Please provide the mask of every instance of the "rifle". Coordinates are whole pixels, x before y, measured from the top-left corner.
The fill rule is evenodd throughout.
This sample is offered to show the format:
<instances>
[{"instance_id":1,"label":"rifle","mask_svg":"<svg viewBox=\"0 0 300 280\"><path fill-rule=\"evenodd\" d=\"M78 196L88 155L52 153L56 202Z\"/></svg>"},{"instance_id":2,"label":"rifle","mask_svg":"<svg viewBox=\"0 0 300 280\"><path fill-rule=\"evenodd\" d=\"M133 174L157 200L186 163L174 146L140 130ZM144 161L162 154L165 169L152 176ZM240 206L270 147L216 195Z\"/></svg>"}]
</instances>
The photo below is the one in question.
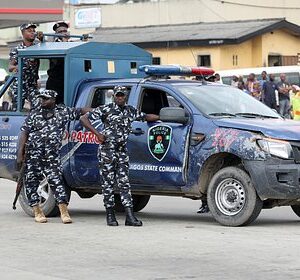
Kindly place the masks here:
<instances>
[{"instance_id":1,"label":"rifle","mask_svg":"<svg viewBox=\"0 0 300 280\"><path fill-rule=\"evenodd\" d=\"M16 191L15 196L13 203L13 207L12 205L13 210L16 210L16 204L18 199L23 186L24 181L25 169L25 160L24 160L21 167L20 172L17 183Z\"/></svg>"}]
</instances>

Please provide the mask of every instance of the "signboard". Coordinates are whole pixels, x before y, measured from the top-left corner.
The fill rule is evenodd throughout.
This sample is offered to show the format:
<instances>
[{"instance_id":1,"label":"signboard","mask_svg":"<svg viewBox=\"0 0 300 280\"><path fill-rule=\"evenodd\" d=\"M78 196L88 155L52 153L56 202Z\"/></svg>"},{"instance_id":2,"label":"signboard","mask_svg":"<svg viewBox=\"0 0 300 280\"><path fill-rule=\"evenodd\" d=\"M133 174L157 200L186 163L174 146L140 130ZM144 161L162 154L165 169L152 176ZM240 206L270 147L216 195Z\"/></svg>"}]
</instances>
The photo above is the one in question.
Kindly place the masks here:
<instances>
[{"instance_id":1,"label":"signboard","mask_svg":"<svg viewBox=\"0 0 300 280\"><path fill-rule=\"evenodd\" d=\"M75 28L95 28L100 26L101 24L101 9L99 8L87 8L85 9L81 9L75 10Z\"/></svg>"}]
</instances>

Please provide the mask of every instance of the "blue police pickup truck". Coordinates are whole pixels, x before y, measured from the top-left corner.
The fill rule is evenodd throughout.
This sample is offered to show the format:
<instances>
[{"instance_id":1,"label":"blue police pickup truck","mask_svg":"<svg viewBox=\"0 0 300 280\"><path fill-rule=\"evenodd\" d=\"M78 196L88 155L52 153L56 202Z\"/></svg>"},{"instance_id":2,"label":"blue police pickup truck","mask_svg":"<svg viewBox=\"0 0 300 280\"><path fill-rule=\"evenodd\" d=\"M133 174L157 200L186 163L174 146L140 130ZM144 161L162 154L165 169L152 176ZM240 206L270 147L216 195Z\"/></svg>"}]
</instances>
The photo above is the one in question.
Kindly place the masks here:
<instances>
[{"instance_id":1,"label":"blue police pickup truck","mask_svg":"<svg viewBox=\"0 0 300 280\"><path fill-rule=\"evenodd\" d=\"M187 198L207 200L210 211L216 221L225 226L240 226L249 224L255 220L263 208L271 208L277 206L291 206L294 212L300 217L300 123L284 119L275 112L242 91L222 84L180 79L170 79L169 75L176 74L177 69L180 75L191 72L189 68L154 66L141 66L151 64L151 55L144 51L130 44L114 44L90 42L71 42L67 43L44 43L19 51L19 66L22 67L22 60L26 57L39 58L43 63L53 59L62 59L64 63L64 103L69 106L80 107L94 107L112 102L112 89L117 85L125 86L129 91L128 103L147 113L160 114L160 121L152 123L134 121L128 145L130 156L130 180L132 185L135 211L140 211L146 206L151 195L162 195L179 196ZM69 123L63 140L62 157L64 181L69 192L75 191L83 198L89 198L100 192L97 153L98 139L90 132L84 130L80 122L77 120ZM18 106L6 105L1 107L0 134L0 177L16 181L18 174L15 168L19 129L29 110L28 106L22 102L22 83L19 82ZM58 212L54 199L46 181L42 181L39 190L43 210L48 215L54 215ZM17 77L12 77L4 86L0 93L3 102L9 102L10 83ZM18 201L27 214L32 214L23 190ZM117 199L116 210L122 211L120 200ZM96 125L101 129L101 121ZM197 74L202 74L199 68ZM23 80L20 74L18 80Z\"/></svg>"}]
</instances>

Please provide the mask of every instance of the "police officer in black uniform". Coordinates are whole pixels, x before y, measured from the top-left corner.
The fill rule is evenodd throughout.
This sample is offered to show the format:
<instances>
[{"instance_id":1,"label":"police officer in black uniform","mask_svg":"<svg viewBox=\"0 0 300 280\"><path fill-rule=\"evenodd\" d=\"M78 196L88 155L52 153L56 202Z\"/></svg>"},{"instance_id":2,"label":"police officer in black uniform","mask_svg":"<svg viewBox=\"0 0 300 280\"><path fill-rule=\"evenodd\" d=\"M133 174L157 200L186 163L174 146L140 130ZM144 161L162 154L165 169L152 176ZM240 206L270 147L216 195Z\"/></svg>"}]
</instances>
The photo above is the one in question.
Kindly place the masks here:
<instances>
[{"instance_id":1,"label":"police officer in black uniform","mask_svg":"<svg viewBox=\"0 0 300 280\"><path fill-rule=\"evenodd\" d=\"M46 89L50 89L55 90L58 94L57 98L56 99L56 103L59 104L64 102L64 58L53 58L51 59L50 60L50 66L48 72L47 70L48 78L46 84ZM53 40L56 42L68 42L69 40L68 24L67 23L63 21L59 21L53 25L53 29L55 33L60 35L64 35L64 37L57 37Z\"/></svg>"},{"instance_id":2,"label":"police officer in black uniform","mask_svg":"<svg viewBox=\"0 0 300 280\"><path fill-rule=\"evenodd\" d=\"M38 74L39 66L39 59L28 58L24 58L23 62L22 77L23 82L22 89L23 89L22 96L23 105L26 98L31 104L31 105L35 102L38 85L37 81L39 78ZM36 25L32 23L22 24L20 27L23 39L22 43L16 47L10 50L9 59L9 72L17 73L18 69L18 50L27 48L36 44L35 42L36 32L35 34ZM12 100L13 111L17 109L17 97L18 83L16 79L11 88L10 93Z\"/></svg>"},{"instance_id":3,"label":"police officer in black uniform","mask_svg":"<svg viewBox=\"0 0 300 280\"><path fill-rule=\"evenodd\" d=\"M126 212L126 218L125 225L130 226L142 226L142 222L135 217L133 213L131 191L128 175L129 171L129 159L126 144L131 128L131 124L134 120L149 121L155 121L159 120L159 116L151 114L145 114L140 112L132 106L126 104L126 99L128 93L126 87L116 86L114 89L114 103L97 107L90 112L80 118L82 124L96 135L100 143L98 152L100 175L103 182L103 199L106 210L106 215L107 225L112 226L119 226L113 210L114 204L114 193L113 186L115 181L120 192L121 200ZM101 119L105 127L101 133L93 127L90 121L93 121Z\"/></svg>"},{"instance_id":4,"label":"police officer in black uniform","mask_svg":"<svg viewBox=\"0 0 300 280\"><path fill-rule=\"evenodd\" d=\"M30 112L21 129L19 140L19 149L17 158L17 162L20 166L25 160L25 189L29 204L33 209L36 222L43 223L48 221L39 205L40 199L37 190L45 175L48 183L52 191L60 209L61 217L63 223L72 223L67 207L68 200L62 180L62 176L60 156L60 151L62 143L62 139L67 122L74 119L79 118L80 113L85 113L90 110L86 108L79 109L62 106L64 105L55 105L56 92L52 90L45 90L39 95L40 101L40 106Z\"/></svg>"}]
</instances>

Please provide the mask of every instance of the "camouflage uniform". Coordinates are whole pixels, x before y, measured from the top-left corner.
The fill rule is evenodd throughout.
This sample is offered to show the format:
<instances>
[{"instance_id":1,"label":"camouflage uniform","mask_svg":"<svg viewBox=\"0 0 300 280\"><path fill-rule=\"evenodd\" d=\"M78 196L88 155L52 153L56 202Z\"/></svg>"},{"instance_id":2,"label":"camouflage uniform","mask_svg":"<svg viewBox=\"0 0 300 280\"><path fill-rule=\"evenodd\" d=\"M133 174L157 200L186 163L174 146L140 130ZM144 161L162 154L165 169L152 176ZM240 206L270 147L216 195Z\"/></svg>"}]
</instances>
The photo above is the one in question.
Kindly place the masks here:
<instances>
[{"instance_id":1,"label":"camouflage uniform","mask_svg":"<svg viewBox=\"0 0 300 280\"><path fill-rule=\"evenodd\" d=\"M22 100L23 105L26 98L31 104L35 102L38 86L37 80L39 79L38 73L39 67L39 59L25 58L23 62L22 76L23 81ZM13 109L16 109L17 105L17 100L18 82L19 81L15 80L11 87L10 92L12 100ZM18 63L18 50L27 48L23 42L15 48L11 49L9 56L10 61L14 60Z\"/></svg>"},{"instance_id":2,"label":"camouflage uniform","mask_svg":"<svg viewBox=\"0 0 300 280\"><path fill-rule=\"evenodd\" d=\"M99 147L98 153L100 174L103 185L103 195L104 207L109 208L114 207L114 195L113 186L116 185L120 192L122 203L124 207L132 207L132 200L128 175L129 171L129 158L126 145L129 134L131 130L131 123L135 120L145 120L146 114L140 112L135 108L129 105L126 105L122 108L114 103L101 106L88 113L89 119L93 121L101 119L104 124L104 130L101 132L106 138L105 142L101 145Z\"/></svg>"},{"instance_id":3,"label":"camouflage uniform","mask_svg":"<svg viewBox=\"0 0 300 280\"><path fill-rule=\"evenodd\" d=\"M26 166L25 175L25 188L30 207L38 204L40 199L37 191L39 184L45 175L56 200L59 203L68 203L67 198L62 181L62 176L60 156L60 152L63 134L68 121L73 120L80 114L80 109L71 108L60 105L51 110L39 107L38 109L32 110L21 128L22 131L26 131L28 134L28 139L26 145L26 157L25 162Z\"/></svg>"}]
</instances>

